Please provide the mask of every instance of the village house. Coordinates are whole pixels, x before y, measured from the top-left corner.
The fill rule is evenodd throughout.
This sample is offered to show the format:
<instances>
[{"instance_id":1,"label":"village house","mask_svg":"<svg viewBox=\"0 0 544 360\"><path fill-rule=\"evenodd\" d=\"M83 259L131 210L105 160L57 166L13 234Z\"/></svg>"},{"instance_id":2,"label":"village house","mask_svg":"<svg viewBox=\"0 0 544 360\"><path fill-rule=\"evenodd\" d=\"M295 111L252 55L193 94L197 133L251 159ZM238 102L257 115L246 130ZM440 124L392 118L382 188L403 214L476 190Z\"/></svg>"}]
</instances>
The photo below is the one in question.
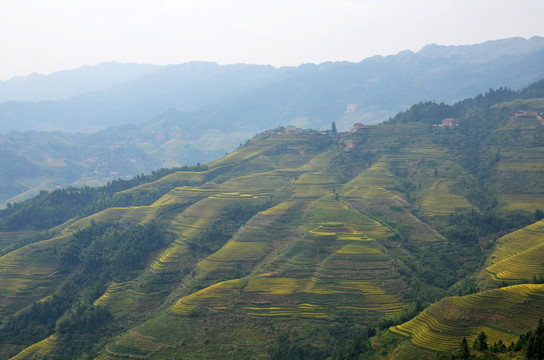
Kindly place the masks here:
<instances>
[{"instance_id":1,"label":"village house","mask_svg":"<svg viewBox=\"0 0 544 360\"><path fill-rule=\"evenodd\" d=\"M456 124L456 123L455 119L451 118L446 118L442 120L442 123L441 123L443 127L450 127L450 128L455 126Z\"/></svg>"},{"instance_id":2,"label":"village house","mask_svg":"<svg viewBox=\"0 0 544 360\"><path fill-rule=\"evenodd\" d=\"M352 132L362 131L363 130L367 128L366 125L365 125L361 123L354 123L353 126Z\"/></svg>"},{"instance_id":3,"label":"village house","mask_svg":"<svg viewBox=\"0 0 544 360\"><path fill-rule=\"evenodd\" d=\"M523 110L519 110L515 115L516 118L521 117L534 117L538 116L537 112L533 111L534 112L528 112Z\"/></svg>"},{"instance_id":4,"label":"village house","mask_svg":"<svg viewBox=\"0 0 544 360\"><path fill-rule=\"evenodd\" d=\"M346 140L345 139L344 144L346 148L346 149L350 149L354 147L356 143L354 142L356 141L350 140Z\"/></svg>"},{"instance_id":5,"label":"village house","mask_svg":"<svg viewBox=\"0 0 544 360\"><path fill-rule=\"evenodd\" d=\"M288 134L294 134L296 133L297 129L296 127L292 125L289 125L285 127L285 133Z\"/></svg>"}]
</instances>

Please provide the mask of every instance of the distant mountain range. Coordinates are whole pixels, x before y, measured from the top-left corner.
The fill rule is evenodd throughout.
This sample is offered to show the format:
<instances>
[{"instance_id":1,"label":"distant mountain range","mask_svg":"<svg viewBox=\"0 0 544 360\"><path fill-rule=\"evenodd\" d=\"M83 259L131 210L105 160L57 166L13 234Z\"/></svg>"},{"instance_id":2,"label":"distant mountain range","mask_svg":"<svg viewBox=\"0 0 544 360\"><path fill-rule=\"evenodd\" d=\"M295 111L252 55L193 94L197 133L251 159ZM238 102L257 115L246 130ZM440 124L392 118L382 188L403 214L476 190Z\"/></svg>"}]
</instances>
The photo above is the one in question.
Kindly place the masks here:
<instances>
[{"instance_id":1,"label":"distant mountain range","mask_svg":"<svg viewBox=\"0 0 544 360\"><path fill-rule=\"evenodd\" d=\"M204 62L195 62L178 65L162 66L111 63L41 76L37 75L0 82L0 132L34 130L78 132L96 131L121 124L137 124L151 120L163 112L172 109L192 113L205 128L240 128L251 126L257 131L283 124L297 122L302 126L321 127L343 118L340 125L348 125L354 119L362 119L369 123L376 123L416 102L427 100L452 103L467 96L473 96L488 89L505 86L518 89L544 77L544 37L534 37L530 39L516 38L492 41L477 45L457 46L428 45L418 52L405 51L393 56L376 56L357 63L341 62L303 65L296 67L277 68L261 65L222 65Z\"/></svg>"},{"instance_id":2,"label":"distant mountain range","mask_svg":"<svg viewBox=\"0 0 544 360\"><path fill-rule=\"evenodd\" d=\"M455 46L427 45L418 52L404 51L396 55L371 57L358 63L334 62L277 68L263 65L222 65L206 62L195 62L164 66L108 63L44 75L33 75L0 81L0 134L0 152L4 154L1 162L0 203L18 200L43 189L74 184L97 184L120 177L132 176L164 166L191 165L208 162L232 150L260 131L289 124L302 128L329 129L334 120L340 131L349 130L354 122L374 124L385 120L414 103L431 100L449 103L484 92L490 88L508 87L516 90L544 78L544 37L534 37L529 39L517 38L489 41L478 45Z\"/></svg>"}]
</instances>

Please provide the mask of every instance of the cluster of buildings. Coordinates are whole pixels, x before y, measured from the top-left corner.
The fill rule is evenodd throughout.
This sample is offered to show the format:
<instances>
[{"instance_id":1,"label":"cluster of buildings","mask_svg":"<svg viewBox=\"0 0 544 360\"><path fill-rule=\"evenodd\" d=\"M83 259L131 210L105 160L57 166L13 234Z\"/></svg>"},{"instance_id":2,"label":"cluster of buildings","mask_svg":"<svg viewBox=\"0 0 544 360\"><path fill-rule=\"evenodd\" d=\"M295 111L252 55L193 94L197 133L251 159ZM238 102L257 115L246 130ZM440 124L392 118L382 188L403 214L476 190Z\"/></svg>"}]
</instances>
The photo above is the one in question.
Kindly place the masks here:
<instances>
[{"instance_id":1,"label":"cluster of buildings","mask_svg":"<svg viewBox=\"0 0 544 360\"><path fill-rule=\"evenodd\" d=\"M534 117L539 121L540 121L543 126L544 124L544 112L538 113L535 111L530 112L523 110L518 110L514 116L515 118L524 117L522 118L529 117Z\"/></svg>"}]
</instances>

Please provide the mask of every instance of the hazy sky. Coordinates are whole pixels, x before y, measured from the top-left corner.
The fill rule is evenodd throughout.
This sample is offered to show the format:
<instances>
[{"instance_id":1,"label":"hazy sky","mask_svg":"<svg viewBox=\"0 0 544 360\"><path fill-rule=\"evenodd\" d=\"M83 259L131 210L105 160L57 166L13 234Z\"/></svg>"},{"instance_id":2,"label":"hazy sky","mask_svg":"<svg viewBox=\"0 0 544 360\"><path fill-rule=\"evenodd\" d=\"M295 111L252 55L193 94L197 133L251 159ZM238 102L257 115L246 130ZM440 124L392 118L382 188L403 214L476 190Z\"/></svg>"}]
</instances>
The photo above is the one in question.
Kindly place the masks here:
<instances>
[{"instance_id":1,"label":"hazy sky","mask_svg":"<svg viewBox=\"0 0 544 360\"><path fill-rule=\"evenodd\" d=\"M46 73L109 61L163 64L174 64L197 60L215 61L221 64L240 63L271 64L275 66L342 60L357 61L375 55L390 55L406 49L417 51L426 44L454 45L479 43L489 40L519 36L527 38L535 35L543 36L544 0L270 0L152 0L0 0L0 80L33 72Z\"/></svg>"}]
</instances>

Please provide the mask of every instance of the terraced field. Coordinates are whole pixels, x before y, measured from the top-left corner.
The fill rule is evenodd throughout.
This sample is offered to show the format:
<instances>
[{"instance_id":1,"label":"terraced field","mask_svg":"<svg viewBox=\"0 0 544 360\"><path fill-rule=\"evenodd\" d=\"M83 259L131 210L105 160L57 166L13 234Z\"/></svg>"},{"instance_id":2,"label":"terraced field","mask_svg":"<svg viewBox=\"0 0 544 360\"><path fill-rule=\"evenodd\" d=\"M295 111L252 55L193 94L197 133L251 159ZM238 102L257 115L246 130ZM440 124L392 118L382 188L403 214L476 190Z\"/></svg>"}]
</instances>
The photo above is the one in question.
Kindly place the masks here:
<instances>
[{"instance_id":1,"label":"terraced field","mask_svg":"<svg viewBox=\"0 0 544 360\"><path fill-rule=\"evenodd\" d=\"M241 311L247 316L259 318L283 318L316 319L327 318L332 308L354 311L373 311L387 313L393 313L404 305L393 296L386 294L374 281L322 280L315 278L270 278L262 277L247 280L233 280L221 282L179 299L169 310L170 316L162 315L145 323L123 336L107 347L107 351L100 359L115 359L125 356L148 356L152 353L160 353L160 348L169 347L171 335L166 335L169 329L176 328L182 331L177 336L187 336L182 328L187 327L187 319L194 319L195 314L201 311L211 311L210 316L218 316L222 313L229 313L233 308L237 312ZM356 302L337 302L340 294L359 295ZM255 335L239 333L242 338L249 339ZM293 299L301 296L308 298L293 303ZM274 299L274 305L267 304L267 299ZM236 308L236 304L243 305ZM159 358L158 354L153 356Z\"/></svg>"},{"instance_id":2,"label":"terraced field","mask_svg":"<svg viewBox=\"0 0 544 360\"><path fill-rule=\"evenodd\" d=\"M544 153L544 147L539 134L542 127L535 118L513 118L501 131L505 138L510 134L511 141L507 147L501 151L500 158L497 167L501 202L505 203L505 210L520 210L531 211L544 208L544 194L542 194L544 167L543 161Z\"/></svg>"},{"instance_id":3,"label":"terraced field","mask_svg":"<svg viewBox=\"0 0 544 360\"><path fill-rule=\"evenodd\" d=\"M336 152L328 150L318 154L314 155L311 159L298 169L302 171L307 172L317 172L322 171L327 168Z\"/></svg>"},{"instance_id":4,"label":"terraced field","mask_svg":"<svg viewBox=\"0 0 544 360\"><path fill-rule=\"evenodd\" d=\"M335 233L335 235L346 235L354 236L361 235L361 239L368 238L377 238L391 236L394 232L389 228L363 214L351 208L347 202L341 201L318 200L313 202L311 206L311 216L308 222L309 226L307 230L317 234L322 230L326 233L330 231Z\"/></svg>"},{"instance_id":5,"label":"terraced field","mask_svg":"<svg viewBox=\"0 0 544 360\"><path fill-rule=\"evenodd\" d=\"M504 236L497 241L496 248L490 257L489 263L485 271L497 282L512 280L530 279L544 274L544 221L540 221L510 234Z\"/></svg>"},{"instance_id":6,"label":"terraced field","mask_svg":"<svg viewBox=\"0 0 544 360\"><path fill-rule=\"evenodd\" d=\"M150 222L155 218L159 210L159 208L155 206L135 206L133 207L113 207L102 211L95 214L74 222L65 228L64 232L71 233L89 226L92 221L99 222L114 222L131 225L136 224Z\"/></svg>"},{"instance_id":7,"label":"terraced field","mask_svg":"<svg viewBox=\"0 0 544 360\"><path fill-rule=\"evenodd\" d=\"M513 162L505 161L501 161L499 164L498 169L502 171L535 171L544 172L544 164L540 161L529 161L521 162L517 161Z\"/></svg>"},{"instance_id":8,"label":"terraced field","mask_svg":"<svg viewBox=\"0 0 544 360\"><path fill-rule=\"evenodd\" d=\"M0 287L2 291L0 294L0 313L19 308L22 305L29 304L47 296L57 287L62 276L57 273L57 261L54 252L54 246L59 246L69 240L69 236L61 236L53 239L43 241L23 247L0 257Z\"/></svg>"},{"instance_id":9,"label":"terraced field","mask_svg":"<svg viewBox=\"0 0 544 360\"><path fill-rule=\"evenodd\" d=\"M146 294L134 290L138 285L136 281L128 281L121 283L111 283L106 292L94 302L94 306L101 306L105 307L115 316L121 316L129 313L132 307L133 303Z\"/></svg>"},{"instance_id":10,"label":"terraced field","mask_svg":"<svg viewBox=\"0 0 544 360\"><path fill-rule=\"evenodd\" d=\"M198 263L199 270L198 279L204 279L208 277L212 274L216 275L218 273L228 273L238 269L247 268L261 259L267 254L271 247L264 242L251 242L245 241L243 242L230 240L220 250Z\"/></svg>"},{"instance_id":11,"label":"terraced field","mask_svg":"<svg viewBox=\"0 0 544 360\"><path fill-rule=\"evenodd\" d=\"M390 191L394 184L393 177L388 170L386 162L380 161L369 168L363 171L356 177L349 182L342 188L341 193L342 196L350 198L365 199L374 199L393 198L397 195Z\"/></svg>"},{"instance_id":12,"label":"terraced field","mask_svg":"<svg viewBox=\"0 0 544 360\"><path fill-rule=\"evenodd\" d=\"M191 359L214 358L267 358L266 350L274 346L283 332L295 340L300 333L314 341L313 334L322 330L330 336L341 327L376 326L379 320L397 313L424 290L430 290L429 301L445 294L458 279L444 276L439 272L454 274L464 266L448 240L430 226L452 212L473 207L464 196L475 176L460 166L462 155L432 138L435 131L425 124L399 124L373 127L362 133L342 135L359 141L354 149L343 149L331 135L277 136L255 138L228 155L209 164L204 172L176 172L154 182L125 191L135 195L148 191L158 198L152 205L108 209L83 219L73 219L54 230L59 237L23 247L0 258L0 311L16 310L52 295L58 283L58 258L53 255L53 248L68 243L72 234L96 221L112 221L131 226L152 221L169 232L170 243L148 255L145 271L137 270L101 284L108 289L93 304L108 309L125 329L104 347L97 359L169 359L179 355ZM526 284L491 290L463 297L444 298L407 323L393 327L389 330L410 340L405 352L414 358L421 351L450 351L457 348L463 335L471 341L478 331L485 331L491 343L499 339L509 343L516 335L534 326L533 318L544 312L544 285ZM501 238L486 270L495 283L541 275L544 252L544 226L542 222ZM18 358L40 357L56 346L54 337L28 347ZM500 172L518 172L513 156L497 167ZM423 222L418 216L422 209L433 221ZM512 207L531 200L518 197ZM435 275L436 282L417 283ZM335 338L328 346L344 341Z\"/></svg>"},{"instance_id":13,"label":"terraced field","mask_svg":"<svg viewBox=\"0 0 544 360\"><path fill-rule=\"evenodd\" d=\"M121 193L127 193L138 192L144 190L154 190L158 188L172 187L172 184L175 184L175 187L193 185L198 185L203 184L205 180L209 173L208 171L179 171L168 175L156 181L148 183L143 184L127 190L122 191Z\"/></svg>"},{"instance_id":14,"label":"terraced field","mask_svg":"<svg viewBox=\"0 0 544 360\"><path fill-rule=\"evenodd\" d=\"M182 258L183 255L187 254L187 247L183 239L190 238L202 233L218 219L221 209L228 204L229 200L227 199L212 198L208 197L192 205L175 217L169 226L169 230L177 235L177 239L166 249L157 256L151 264L151 268L155 270L164 270L176 265Z\"/></svg>"},{"instance_id":15,"label":"terraced field","mask_svg":"<svg viewBox=\"0 0 544 360\"><path fill-rule=\"evenodd\" d=\"M502 194L500 197L501 201L506 202L506 209L515 211L517 210L534 211L537 209L544 209L544 194L535 193L533 194Z\"/></svg>"},{"instance_id":16,"label":"terraced field","mask_svg":"<svg viewBox=\"0 0 544 360\"><path fill-rule=\"evenodd\" d=\"M256 141L252 141L248 144L225 156L208 164L211 167L215 167L236 164L242 164L245 162L249 162L260 156L265 156L266 159L261 158L260 160L251 164L254 169L263 169L267 168L272 169L278 167L282 161L278 155L291 154L298 154L303 156L294 159L292 155L284 160L288 163L292 164L288 167L295 166L299 166L311 158L312 154L306 155L304 151L306 147L307 140L300 137L287 135L281 136L270 137ZM261 167L255 167L262 164L267 162L269 166Z\"/></svg>"},{"instance_id":17,"label":"terraced field","mask_svg":"<svg viewBox=\"0 0 544 360\"><path fill-rule=\"evenodd\" d=\"M314 172L303 174L295 181L295 198L314 198L333 194L334 188L340 184L338 182L332 174Z\"/></svg>"},{"instance_id":18,"label":"terraced field","mask_svg":"<svg viewBox=\"0 0 544 360\"><path fill-rule=\"evenodd\" d=\"M18 360L33 359L42 357L50 354L54 349L56 345L56 335L51 335L51 336L25 349L15 356L9 359L12 360Z\"/></svg>"},{"instance_id":19,"label":"terraced field","mask_svg":"<svg viewBox=\"0 0 544 360\"><path fill-rule=\"evenodd\" d=\"M534 328L538 318L544 313L544 285L528 284L522 284L486 291L461 297L452 297L443 299L432 305L415 318L403 324L390 328L390 332L410 338L411 345L429 350L450 352L458 348L463 336L471 343L480 331L484 331L488 337L488 343L492 344L500 340L507 344L516 339L519 334Z\"/></svg>"},{"instance_id":20,"label":"terraced field","mask_svg":"<svg viewBox=\"0 0 544 360\"><path fill-rule=\"evenodd\" d=\"M0 232L0 249L1 249L10 244L30 236L34 234L36 232L30 231L16 231L14 232Z\"/></svg>"},{"instance_id":21,"label":"terraced field","mask_svg":"<svg viewBox=\"0 0 544 360\"><path fill-rule=\"evenodd\" d=\"M452 213L459 209L465 209L470 208L470 204L463 196L455 194L450 191L450 187L455 185L457 181L451 180L437 180L431 186L423 202L423 207L425 208L425 212L430 215L447 215Z\"/></svg>"},{"instance_id":22,"label":"terraced field","mask_svg":"<svg viewBox=\"0 0 544 360\"><path fill-rule=\"evenodd\" d=\"M219 282L178 299L169 309L167 315L160 315L118 339L115 343L109 345L103 359L116 359L122 356L148 356L159 357L159 353L173 344L156 335L165 334L169 327L180 328L191 319L199 318L204 313L214 317L237 316L249 317L247 321L253 322L257 319L290 319L315 321L328 318L336 311L344 311L363 318L375 318L395 314L405 305L395 295L382 288L382 281L376 272L382 272L382 280L397 276L392 269L392 262L385 249L374 240L392 235L392 230L376 221L350 208L347 202L322 199L312 201L294 198L259 213L249 221L218 251L198 263L197 279L204 280L231 276L241 269L249 271L253 268L255 274L245 278ZM201 204L207 204L202 208L208 211L211 207L208 201L223 201L223 196L210 195L186 209L179 221L188 222L187 214L200 209ZM302 177L303 181L318 183L333 178L312 172L310 176ZM306 218L302 226L294 229L292 223L298 217L290 215L295 213ZM204 212L193 218L209 219L210 215ZM258 266L261 259L272 256L262 267ZM323 244L325 252L319 254L319 244ZM282 240L282 231L290 235ZM178 336L189 336L182 331ZM219 345L212 341L214 348ZM184 231L181 226L177 231Z\"/></svg>"}]
</instances>

